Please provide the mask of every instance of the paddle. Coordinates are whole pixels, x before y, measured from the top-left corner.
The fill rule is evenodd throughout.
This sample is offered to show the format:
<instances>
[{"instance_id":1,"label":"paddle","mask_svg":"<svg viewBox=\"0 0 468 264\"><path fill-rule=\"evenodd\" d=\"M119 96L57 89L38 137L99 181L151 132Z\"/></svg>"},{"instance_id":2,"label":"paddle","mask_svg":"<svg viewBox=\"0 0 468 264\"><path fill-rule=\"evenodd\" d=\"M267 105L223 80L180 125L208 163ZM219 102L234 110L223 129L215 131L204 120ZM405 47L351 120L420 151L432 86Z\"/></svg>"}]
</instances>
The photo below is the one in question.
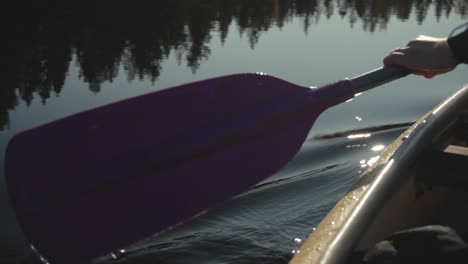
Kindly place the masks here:
<instances>
[{"instance_id":1,"label":"paddle","mask_svg":"<svg viewBox=\"0 0 468 264\"><path fill-rule=\"evenodd\" d=\"M129 99L80 113L18 134L9 143L6 155L6 173L9 192L20 224L29 240L43 257L53 263L81 263L129 245L150 235L167 230L240 193L282 168L299 150L318 115L329 107L352 98L355 94L408 74L408 69L384 67L350 80L344 80L318 88L301 87L265 74L237 74L191 83Z\"/></svg>"}]
</instances>

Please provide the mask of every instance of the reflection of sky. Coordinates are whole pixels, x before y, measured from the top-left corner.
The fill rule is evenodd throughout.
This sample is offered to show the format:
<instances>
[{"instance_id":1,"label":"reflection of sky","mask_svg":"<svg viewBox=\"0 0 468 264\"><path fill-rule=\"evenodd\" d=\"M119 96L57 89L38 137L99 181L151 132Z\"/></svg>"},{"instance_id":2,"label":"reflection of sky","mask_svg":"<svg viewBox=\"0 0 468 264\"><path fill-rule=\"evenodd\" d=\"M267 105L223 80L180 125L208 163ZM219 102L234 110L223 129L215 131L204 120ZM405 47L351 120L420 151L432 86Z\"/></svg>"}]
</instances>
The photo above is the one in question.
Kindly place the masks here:
<instances>
[{"instance_id":1,"label":"reflection of sky","mask_svg":"<svg viewBox=\"0 0 468 264\"><path fill-rule=\"evenodd\" d=\"M343 78L355 76L380 66L383 56L396 47L404 45L409 39L419 34L443 36L463 21L454 15L449 20L441 18L439 23L432 15L434 10L429 10L428 15L421 26L411 19L403 22L392 17L385 31L377 29L374 33L362 31L360 21L351 28L347 20L335 15L328 21L323 16L317 25L312 24L305 35L302 18L295 18L281 28L273 27L261 34L255 48L251 49L245 34L240 38L236 24L231 24L228 36L223 46L215 31L210 44L211 54L207 61L203 61L195 76L183 63L179 64L173 52L162 65L161 75L154 85L148 80L128 82L126 76L122 71L113 81L104 83L101 92L97 94L90 92L87 85L78 79L78 70L73 62L63 90L58 98L51 97L45 106L36 97L30 107L25 107L23 101L10 116L10 130L16 131L86 109L139 94L147 93L155 89L168 87L182 83L232 73L262 71L304 86L319 85ZM459 68L456 72L430 80L412 76L385 86L389 89L383 88L369 92L346 104L339 105L327 111L315 126L313 131L343 130L343 128L362 127L378 123L386 123L415 119L461 85L465 80L466 69ZM6 140L4 130L0 134L0 141Z\"/></svg>"},{"instance_id":2,"label":"reflection of sky","mask_svg":"<svg viewBox=\"0 0 468 264\"><path fill-rule=\"evenodd\" d=\"M273 27L262 33L254 49L250 47L245 33L240 39L236 24L231 24L228 36L223 46L217 33L213 32L213 37L210 44L211 54L207 61L202 61L199 69L194 76L191 70L178 62L174 52L170 56L162 65L162 73L154 85L149 80L128 82L125 74L121 74L111 83L105 83L100 93L94 94L88 90L88 85L77 78L78 72L73 61L63 92L58 99L51 98L45 107L36 99L27 110L22 104L15 112L24 112L24 114L12 114L10 128L15 130L30 126L30 122L36 124L64 115L134 95L148 92L156 88L163 88L187 82L230 73L262 71L298 84L307 86L324 84L338 79L355 76L380 66L383 56L396 47L404 45L408 40L419 34L425 34L437 36L445 36L457 25L463 21L454 14L449 20L441 18L438 23L432 15L435 11L429 10L428 15L421 26L412 19L402 22L393 17L388 24L386 31L377 29L374 33L362 31L360 20L351 28L347 19L334 15L329 21L322 17L318 24L312 24L304 34L303 18L295 18L281 28ZM347 108L351 108L359 118L370 118L368 122L379 121L377 116L361 113L362 105L374 108L380 106L382 97L394 106L400 102L408 108L408 102L422 104L418 87L423 88L426 92L422 101L427 101L427 92L442 86L449 87L442 92L433 91L437 99L460 86L465 76L459 71L430 81L411 77L389 85L392 89L381 89L352 102ZM399 119L394 114L379 113L388 118ZM404 93L403 98L395 98L395 94ZM344 113L340 111L333 118Z\"/></svg>"}]
</instances>

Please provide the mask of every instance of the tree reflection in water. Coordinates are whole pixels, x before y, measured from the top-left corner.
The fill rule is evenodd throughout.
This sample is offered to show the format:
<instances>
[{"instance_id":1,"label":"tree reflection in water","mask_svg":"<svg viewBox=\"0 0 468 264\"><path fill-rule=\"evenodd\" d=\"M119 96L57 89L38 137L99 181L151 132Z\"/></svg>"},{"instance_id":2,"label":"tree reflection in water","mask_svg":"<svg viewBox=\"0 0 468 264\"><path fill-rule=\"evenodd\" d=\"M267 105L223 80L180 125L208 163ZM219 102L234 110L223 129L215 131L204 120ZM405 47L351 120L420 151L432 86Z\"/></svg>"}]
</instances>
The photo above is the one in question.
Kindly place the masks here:
<instances>
[{"instance_id":1,"label":"tree reflection in water","mask_svg":"<svg viewBox=\"0 0 468 264\"><path fill-rule=\"evenodd\" d=\"M246 35L250 46L254 48L263 32L274 26L280 28L293 17L301 17L305 32L323 16L329 18L336 13L347 19L353 28L359 20L364 30L372 32L378 29L385 29L392 15L405 21L414 12L419 23L423 22L430 6L434 5L436 17L448 16L453 13L466 17L468 5L466 1L424 0L231 0L186 0L132 1L98 1L80 0L50 1L25 1L11 3L13 6L2 12L7 22L3 24L3 53L1 65L2 85L0 92L0 131L9 125L8 110L14 109L20 100L30 103L34 94L38 94L44 104L52 93L59 94L62 90L72 57L76 56L81 79L89 84L90 91L98 93L102 82L113 81L122 65L129 80L149 78L154 82L160 76L162 62L174 51L178 55L179 61L195 72L203 61L210 56L210 41L212 32L217 30L223 43L226 41L229 26L235 22L241 34Z\"/></svg>"}]
</instances>

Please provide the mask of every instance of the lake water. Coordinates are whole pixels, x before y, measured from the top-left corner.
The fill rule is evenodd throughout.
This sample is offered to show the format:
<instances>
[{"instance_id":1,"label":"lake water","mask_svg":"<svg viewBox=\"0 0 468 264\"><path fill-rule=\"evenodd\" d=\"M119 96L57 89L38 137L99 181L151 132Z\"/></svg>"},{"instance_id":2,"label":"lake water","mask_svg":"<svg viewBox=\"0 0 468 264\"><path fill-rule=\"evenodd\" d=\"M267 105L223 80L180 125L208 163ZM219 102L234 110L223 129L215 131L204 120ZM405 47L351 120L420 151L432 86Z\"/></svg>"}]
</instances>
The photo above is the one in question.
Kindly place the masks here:
<instances>
[{"instance_id":1,"label":"lake water","mask_svg":"<svg viewBox=\"0 0 468 264\"><path fill-rule=\"evenodd\" d=\"M3 172L6 145L15 133L65 116L130 97L188 82L239 72L263 72L303 86L315 86L358 75L381 66L383 57L419 34L445 37L454 27L468 20L468 1L436 1L280 0L195 0L137 1L130 6L124 1L71 1L18 3L4 14L2 60L0 104L0 263L39 263L16 221L9 199ZM230 200L222 206L183 226L156 238L151 238L129 248L115 260L105 259L101 262L134 263L287 263L294 251L359 175L366 161L376 156L412 122L467 82L467 67L463 65L448 74L430 80L415 76L409 76L360 95L353 100L329 109L320 116L296 158L285 168L265 181L263 185ZM370 138L350 139L339 133L332 137L323 136L362 128L372 134Z\"/></svg>"}]
</instances>

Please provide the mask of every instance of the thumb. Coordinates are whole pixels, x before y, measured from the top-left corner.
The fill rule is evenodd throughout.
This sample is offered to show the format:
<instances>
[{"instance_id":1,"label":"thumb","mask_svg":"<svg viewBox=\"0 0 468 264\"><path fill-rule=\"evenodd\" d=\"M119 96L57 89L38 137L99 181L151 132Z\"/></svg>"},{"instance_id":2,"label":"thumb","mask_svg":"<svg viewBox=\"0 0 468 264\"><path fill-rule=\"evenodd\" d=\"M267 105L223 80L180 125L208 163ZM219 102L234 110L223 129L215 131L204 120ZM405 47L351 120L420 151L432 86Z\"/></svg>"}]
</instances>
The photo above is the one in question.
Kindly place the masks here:
<instances>
[{"instance_id":1,"label":"thumb","mask_svg":"<svg viewBox=\"0 0 468 264\"><path fill-rule=\"evenodd\" d=\"M407 67L408 65L407 58L404 53L398 52L392 52L391 54L384 58L384 61L383 59L384 64L390 64L399 65Z\"/></svg>"}]
</instances>

